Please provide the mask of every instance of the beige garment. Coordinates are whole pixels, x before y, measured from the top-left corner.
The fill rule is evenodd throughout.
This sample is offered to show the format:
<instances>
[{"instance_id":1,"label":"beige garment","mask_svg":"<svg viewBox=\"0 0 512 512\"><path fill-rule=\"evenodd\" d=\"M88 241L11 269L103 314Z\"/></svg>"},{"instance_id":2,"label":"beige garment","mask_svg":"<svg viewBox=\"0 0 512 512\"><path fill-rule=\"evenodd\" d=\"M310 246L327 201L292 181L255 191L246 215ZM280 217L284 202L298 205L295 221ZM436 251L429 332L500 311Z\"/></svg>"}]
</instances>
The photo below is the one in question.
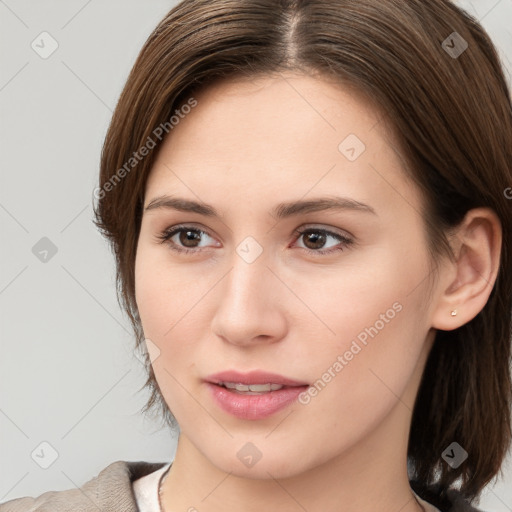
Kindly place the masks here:
<instances>
[{"instance_id":1,"label":"beige garment","mask_svg":"<svg viewBox=\"0 0 512 512\"><path fill-rule=\"evenodd\" d=\"M141 477L157 470L168 463L152 463L141 461L134 462L130 461L115 461L105 468L96 476L78 488L61 491L49 491L35 498L29 497L23 497L0 504L0 512L119 512L139 512L137 506L132 485L134 481Z\"/></svg>"}]
</instances>

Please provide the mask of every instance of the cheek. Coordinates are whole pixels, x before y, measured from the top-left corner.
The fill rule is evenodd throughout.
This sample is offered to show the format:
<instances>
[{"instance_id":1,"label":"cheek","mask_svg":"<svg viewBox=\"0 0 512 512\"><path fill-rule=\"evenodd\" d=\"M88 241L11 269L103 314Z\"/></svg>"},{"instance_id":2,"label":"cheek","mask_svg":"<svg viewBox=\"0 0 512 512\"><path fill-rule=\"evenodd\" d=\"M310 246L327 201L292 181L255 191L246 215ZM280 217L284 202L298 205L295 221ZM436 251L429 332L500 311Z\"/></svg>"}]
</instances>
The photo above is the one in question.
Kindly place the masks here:
<instances>
[{"instance_id":1,"label":"cheek","mask_svg":"<svg viewBox=\"0 0 512 512\"><path fill-rule=\"evenodd\" d=\"M301 329L311 324L309 336L321 336L325 343L316 343L314 348L315 352L320 344L325 352L334 351L341 353L348 349L352 340L358 336L361 342L376 336L381 339L386 332L398 342L406 337L394 329L412 314L414 318L411 324L417 321L423 310L426 278L429 272L428 261L425 254L420 251L413 255L407 245L399 246L390 244L348 253L336 268L308 271L310 279L304 279L304 272L285 271L283 279L316 317L298 307L295 309L302 314L294 318L294 325L302 325ZM314 322L305 322L305 317Z\"/></svg>"},{"instance_id":2,"label":"cheek","mask_svg":"<svg viewBox=\"0 0 512 512\"><path fill-rule=\"evenodd\" d=\"M311 398L311 406L318 411L328 410L330 418L323 424L324 434L328 435L338 424L343 443L363 437L376 428L393 409L397 406L397 413L405 416L413 409L414 401L410 386L415 381L418 361L421 355L424 338L423 333L419 333L414 312L405 307L379 331L381 324L376 322L360 330L358 335L345 341L324 366L314 386L320 390L315 398ZM337 376L333 378L327 373L328 369ZM325 381L330 378L330 382L325 385Z\"/></svg>"},{"instance_id":3,"label":"cheek","mask_svg":"<svg viewBox=\"0 0 512 512\"><path fill-rule=\"evenodd\" d=\"M174 415L182 417L181 407L183 403L190 405L190 398L183 390L182 386L186 384L183 375L188 375L188 366L193 363L187 359L192 352L189 342L194 339L195 333L190 331L190 321L186 314L190 307L191 302L185 298L191 288L189 279L184 279L178 268L171 269L163 262L160 253L141 246L137 253L135 272L135 285L137 306L145 338L152 341L148 345L155 377L167 405ZM187 332L183 330L188 327Z\"/></svg>"},{"instance_id":4,"label":"cheek","mask_svg":"<svg viewBox=\"0 0 512 512\"><path fill-rule=\"evenodd\" d=\"M323 332L322 339L313 344L304 342L303 348L306 359L314 362L309 375L310 382L316 382L316 395L309 398L323 408L329 406L355 425L363 424L373 417L372 410L385 410L403 392L416 368L428 330L423 299L427 293L428 260L425 253L408 254L405 246L398 249L374 251L365 263L360 260L350 268L346 268L338 276L322 281L321 292L307 294L303 283L297 293L321 319L328 329L319 326L316 337Z\"/></svg>"},{"instance_id":5,"label":"cheek","mask_svg":"<svg viewBox=\"0 0 512 512\"><path fill-rule=\"evenodd\" d=\"M173 410L179 411L180 401L190 402L190 396L182 394L180 383L184 384L187 376L195 375L195 347L204 336L199 331L198 315L201 307L200 300L204 292L196 279L175 264L170 263L164 250L141 245L138 251L135 269L135 284L137 305L145 338L151 340L151 347L156 345L155 353L159 356L151 360L156 379L169 406Z\"/></svg>"},{"instance_id":6,"label":"cheek","mask_svg":"<svg viewBox=\"0 0 512 512\"><path fill-rule=\"evenodd\" d=\"M166 322L168 302L164 300L165 294L165 288L162 287L162 282L155 278L154 274L149 267L143 263L137 265L135 285L137 306L145 336L155 341L160 338L163 332L170 327L170 317Z\"/></svg>"},{"instance_id":7,"label":"cheek","mask_svg":"<svg viewBox=\"0 0 512 512\"><path fill-rule=\"evenodd\" d=\"M174 330L174 326L186 321L186 305L190 304L197 295L196 287L193 280L179 267L170 263L166 257L166 252L162 247L154 248L147 243L139 243L135 267L135 291L137 306L146 337L161 341L171 336Z\"/></svg>"},{"instance_id":8,"label":"cheek","mask_svg":"<svg viewBox=\"0 0 512 512\"><path fill-rule=\"evenodd\" d=\"M368 436L384 422L385 418L397 415L405 419L414 406L411 385L415 380L418 361L421 355L425 333L419 332L418 310L404 300L391 302L395 295L381 297L374 293L364 304L364 311L357 318L341 315L336 326L338 335L337 342L321 346L317 344L317 350L308 349L303 355L302 366L305 360L312 362L309 377L310 386L297 409L297 418L304 418L305 438L313 436L319 439L331 439L330 452L339 452ZM321 451L318 457L328 456ZM385 320L380 319L380 314L384 315Z\"/></svg>"}]
</instances>

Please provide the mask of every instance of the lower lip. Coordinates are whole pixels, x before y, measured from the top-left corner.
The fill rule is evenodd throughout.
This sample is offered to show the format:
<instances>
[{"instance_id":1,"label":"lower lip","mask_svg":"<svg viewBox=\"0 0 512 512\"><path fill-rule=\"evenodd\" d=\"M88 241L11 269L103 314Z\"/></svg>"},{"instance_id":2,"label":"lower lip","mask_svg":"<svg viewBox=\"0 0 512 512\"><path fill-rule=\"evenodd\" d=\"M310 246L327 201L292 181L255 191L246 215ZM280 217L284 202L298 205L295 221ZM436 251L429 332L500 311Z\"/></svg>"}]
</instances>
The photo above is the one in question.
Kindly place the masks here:
<instances>
[{"instance_id":1,"label":"lower lip","mask_svg":"<svg viewBox=\"0 0 512 512\"><path fill-rule=\"evenodd\" d=\"M254 420L265 418L283 409L294 402L302 392L308 388L308 386L286 387L279 390L272 391L258 395L249 395L241 394L218 385L207 382L207 386L212 394L215 401L223 410L241 419Z\"/></svg>"}]
</instances>

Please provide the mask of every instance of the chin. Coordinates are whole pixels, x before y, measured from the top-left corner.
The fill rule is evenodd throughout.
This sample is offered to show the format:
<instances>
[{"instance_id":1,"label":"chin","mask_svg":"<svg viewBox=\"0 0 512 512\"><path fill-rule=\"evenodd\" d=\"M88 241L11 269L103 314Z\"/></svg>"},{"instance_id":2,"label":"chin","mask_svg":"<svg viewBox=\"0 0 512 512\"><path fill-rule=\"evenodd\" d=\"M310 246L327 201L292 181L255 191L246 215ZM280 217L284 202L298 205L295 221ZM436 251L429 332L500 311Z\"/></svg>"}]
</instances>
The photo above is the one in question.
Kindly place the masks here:
<instances>
[{"instance_id":1,"label":"chin","mask_svg":"<svg viewBox=\"0 0 512 512\"><path fill-rule=\"evenodd\" d=\"M277 479L283 479L295 476L303 471L307 471L307 467L302 467L300 463L304 464L304 459L298 454L295 456L288 451L278 447L270 450L270 448L262 449L259 455L254 447L253 448L249 441L243 443L244 449L236 449L237 453L233 456L227 456L226 452L210 454L209 459L212 464L220 470L233 476L246 479L262 480ZM265 455L265 451L269 451L273 455ZM252 461L250 453L253 449L253 456Z\"/></svg>"}]
</instances>

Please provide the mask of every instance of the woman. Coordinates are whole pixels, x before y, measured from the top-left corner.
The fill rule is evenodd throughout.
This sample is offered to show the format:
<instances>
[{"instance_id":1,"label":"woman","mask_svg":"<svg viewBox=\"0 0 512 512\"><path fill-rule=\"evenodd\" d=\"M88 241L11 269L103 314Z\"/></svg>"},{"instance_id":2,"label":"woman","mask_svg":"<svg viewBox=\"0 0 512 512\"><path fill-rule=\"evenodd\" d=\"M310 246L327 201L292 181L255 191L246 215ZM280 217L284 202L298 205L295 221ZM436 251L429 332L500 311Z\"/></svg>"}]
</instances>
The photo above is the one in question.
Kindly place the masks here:
<instances>
[{"instance_id":1,"label":"woman","mask_svg":"<svg viewBox=\"0 0 512 512\"><path fill-rule=\"evenodd\" d=\"M424 511L473 510L481 490L499 471L510 444L510 354L512 278L511 252L512 116L510 95L495 49L479 23L446 0L335 0L185 0L172 10L149 37L132 70L115 111L102 154L95 221L114 249L121 302L133 323L137 346L145 345L151 398L144 411L158 406L163 420L181 431L173 463L115 462L80 488L13 500L0 506L0 510L229 511L233 510Z\"/></svg>"}]
</instances>

